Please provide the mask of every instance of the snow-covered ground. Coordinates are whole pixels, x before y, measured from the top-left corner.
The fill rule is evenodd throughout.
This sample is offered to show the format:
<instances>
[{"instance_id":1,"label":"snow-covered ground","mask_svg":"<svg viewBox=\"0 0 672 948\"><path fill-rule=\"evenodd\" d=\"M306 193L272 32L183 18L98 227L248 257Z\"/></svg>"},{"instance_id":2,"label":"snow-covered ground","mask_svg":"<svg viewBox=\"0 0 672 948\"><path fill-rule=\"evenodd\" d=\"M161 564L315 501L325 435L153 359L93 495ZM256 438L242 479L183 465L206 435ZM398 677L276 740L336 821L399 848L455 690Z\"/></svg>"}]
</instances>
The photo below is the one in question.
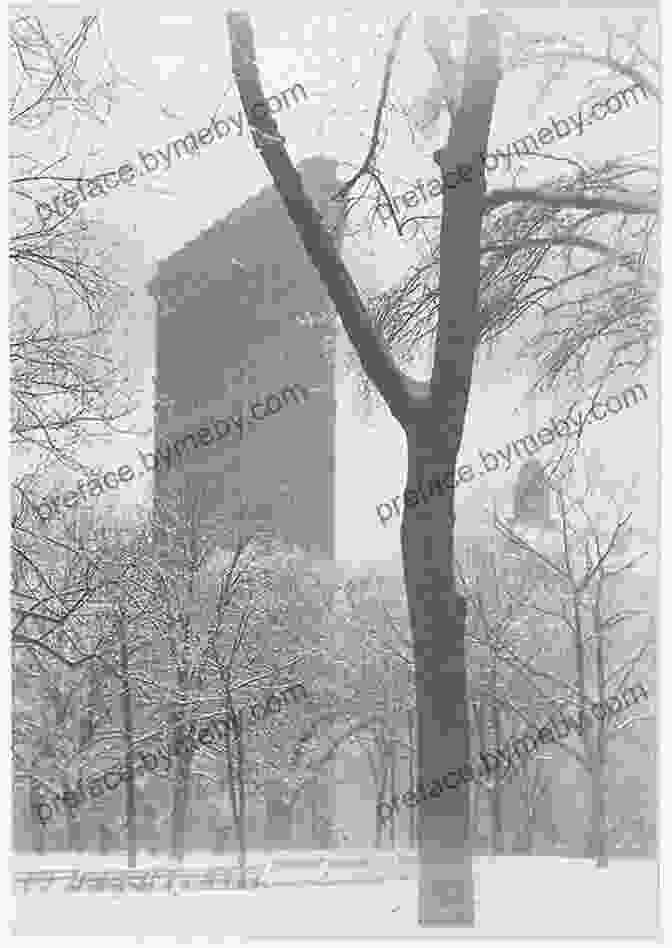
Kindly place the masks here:
<instances>
[{"instance_id":1,"label":"snow-covered ground","mask_svg":"<svg viewBox=\"0 0 672 948\"><path fill-rule=\"evenodd\" d=\"M84 894L42 893L16 894L14 935L133 935L208 936L222 943L227 936L285 937L290 936L414 936L448 934L446 929L421 929L417 923L417 881L393 880L378 884L280 886L246 892L224 892L129 894ZM474 930L452 929L450 935L503 936L653 936L658 934L657 914L658 868L653 860L616 860L605 870L596 870L591 862L553 857L501 857L494 861L484 858L475 860L477 923ZM121 866L118 858L83 855L65 861L61 853L43 857L13 856L11 868L14 872L60 867L94 871ZM215 864L194 853L185 866ZM336 859L352 855L348 850L330 854ZM142 859L143 869L152 863Z\"/></svg>"}]
</instances>

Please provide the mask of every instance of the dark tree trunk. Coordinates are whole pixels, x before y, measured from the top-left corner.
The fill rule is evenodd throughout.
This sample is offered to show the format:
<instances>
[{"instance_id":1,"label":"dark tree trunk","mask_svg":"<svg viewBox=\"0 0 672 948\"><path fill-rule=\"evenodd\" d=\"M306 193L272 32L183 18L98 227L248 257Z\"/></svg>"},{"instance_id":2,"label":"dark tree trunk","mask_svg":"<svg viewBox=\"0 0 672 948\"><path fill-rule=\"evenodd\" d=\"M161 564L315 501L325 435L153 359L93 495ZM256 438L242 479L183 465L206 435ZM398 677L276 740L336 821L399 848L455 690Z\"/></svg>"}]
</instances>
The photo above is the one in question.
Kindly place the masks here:
<instances>
[{"instance_id":1,"label":"dark tree trunk","mask_svg":"<svg viewBox=\"0 0 672 948\"><path fill-rule=\"evenodd\" d=\"M455 789L444 789L440 781L451 771L459 769L470 758L467 682L465 655L466 609L464 600L457 594L452 577L452 534L427 504L425 508L405 509L402 528L405 574L415 653L416 699L418 716L419 826L420 873L419 914L421 924L473 925L473 887L470 836L469 785L461 781ZM410 443L408 489L429 480L421 452ZM427 795L434 781L438 781L436 798ZM451 463L447 458L442 465L444 471Z\"/></svg>"}]
</instances>

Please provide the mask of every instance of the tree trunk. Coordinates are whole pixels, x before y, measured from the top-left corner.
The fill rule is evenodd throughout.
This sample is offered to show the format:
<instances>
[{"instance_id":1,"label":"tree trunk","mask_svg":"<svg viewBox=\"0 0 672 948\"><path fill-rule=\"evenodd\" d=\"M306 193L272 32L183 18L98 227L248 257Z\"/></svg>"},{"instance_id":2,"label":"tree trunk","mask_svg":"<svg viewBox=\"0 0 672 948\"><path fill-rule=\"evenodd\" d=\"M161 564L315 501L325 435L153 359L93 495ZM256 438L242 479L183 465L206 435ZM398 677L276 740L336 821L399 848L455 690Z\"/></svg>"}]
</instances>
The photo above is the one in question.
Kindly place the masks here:
<instances>
[{"instance_id":1,"label":"tree trunk","mask_svg":"<svg viewBox=\"0 0 672 948\"><path fill-rule=\"evenodd\" d=\"M413 788L416 784L415 759L414 710L407 710L408 728L408 746L409 744L408 757L409 787ZM409 810L409 848L413 849L417 846L416 810L412 806Z\"/></svg>"},{"instance_id":2,"label":"tree trunk","mask_svg":"<svg viewBox=\"0 0 672 948\"><path fill-rule=\"evenodd\" d=\"M246 802L244 764L245 766L243 719L242 713L236 715L233 708L229 685L227 681L227 695L228 709L232 719L235 745L235 757L231 739L231 731L228 727L225 732L225 747L228 782L229 799L231 807L238 845L239 887L244 887L246 882L247 843L246 824Z\"/></svg>"},{"instance_id":3,"label":"tree trunk","mask_svg":"<svg viewBox=\"0 0 672 948\"><path fill-rule=\"evenodd\" d=\"M245 775L245 754L242 716L241 712L240 719L240 726L236 735L237 747L238 804L238 820L239 862L240 884L243 889L247 886L247 805Z\"/></svg>"},{"instance_id":4,"label":"tree trunk","mask_svg":"<svg viewBox=\"0 0 672 948\"><path fill-rule=\"evenodd\" d=\"M492 778L494 783L490 798L491 806L492 832L492 849L495 854L504 852L503 837L503 787L498 770L495 770ZM493 653L491 672L491 710L495 747L499 748L503 746L503 738L501 712L496 699L497 669L496 657Z\"/></svg>"},{"instance_id":5,"label":"tree trunk","mask_svg":"<svg viewBox=\"0 0 672 948\"><path fill-rule=\"evenodd\" d=\"M384 825L382 814L382 804L386 802L384 794L380 793L377 796L375 811L375 848L378 850L382 848L382 840Z\"/></svg>"},{"instance_id":6,"label":"tree trunk","mask_svg":"<svg viewBox=\"0 0 672 948\"><path fill-rule=\"evenodd\" d=\"M393 798L397 793L397 747L395 739L386 740L386 750L389 757L390 781L390 793ZM390 843L392 850L396 849L397 843L397 834L398 826L396 816L396 812L392 811L390 815ZM388 722L391 718L391 708L389 705L389 691L386 692L388 708L386 712Z\"/></svg>"},{"instance_id":7,"label":"tree trunk","mask_svg":"<svg viewBox=\"0 0 672 948\"><path fill-rule=\"evenodd\" d=\"M443 787L437 799L421 794L419 805L420 876L419 921L421 925L474 926L469 782L452 775L470 761L466 642L466 601L457 592L454 573L455 479L470 390L474 356L482 328L479 304L481 230L485 184L482 155L487 146L497 87L501 77L497 27L487 15L470 17L462 101L452 122L447 144L434 154L445 185L440 237L439 318L430 384L413 384L410 412L402 410L399 419L406 433L408 445L408 491L414 494L405 501L401 532L405 579L414 645L420 782L427 790L432 781L448 776L449 787ZM460 163L469 170L467 182L448 188L448 180Z\"/></svg>"},{"instance_id":8,"label":"tree trunk","mask_svg":"<svg viewBox=\"0 0 672 948\"><path fill-rule=\"evenodd\" d=\"M592 854L598 868L606 868L608 864L607 843L607 823L605 778L606 760L606 733L605 720L595 721L594 734L594 750L591 761L591 790ZM599 610L595 609L595 633L597 638L596 647L596 670L598 697L600 704L606 701L606 676L603 634L600 621Z\"/></svg>"},{"instance_id":9,"label":"tree trunk","mask_svg":"<svg viewBox=\"0 0 672 948\"><path fill-rule=\"evenodd\" d=\"M493 681L492 664L491 664L488 694L483 694L479 702L473 702L473 707L475 726L480 749L485 752L490 745L488 722L495 712L496 704L494 698L496 681ZM498 843L498 818L501 819L500 797L499 792L501 788L498 783L494 783L496 775L491 773L490 777L494 784L492 789L484 788L489 808L490 818L488 844L490 857L496 855ZM474 837L480 836L479 810L481 785L476 784L472 805L476 812L473 817L472 832ZM501 741L495 741L494 746L501 746ZM493 734L495 729L493 720Z\"/></svg>"},{"instance_id":10,"label":"tree trunk","mask_svg":"<svg viewBox=\"0 0 672 948\"><path fill-rule=\"evenodd\" d=\"M185 751L177 755L177 761L171 818L171 857L182 865L184 861L186 839L187 819L189 804L189 793L191 781L191 764L192 754Z\"/></svg>"},{"instance_id":11,"label":"tree trunk","mask_svg":"<svg viewBox=\"0 0 672 948\"><path fill-rule=\"evenodd\" d=\"M31 779L31 783L28 798L28 812L27 817L30 822L32 847L34 852L38 854L43 854L46 850L46 831L44 826L40 820L36 816L40 802L43 802L43 798L35 782Z\"/></svg>"},{"instance_id":12,"label":"tree trunk","mask_svg":"<svg viewBox=\"0 0 672 948\"><path fill-rule=\"evenodd\" d=\"M264 788L266 819L264 836L266 846L273 848L290 848L293 840L293 808L283 799L284 785L282 780L268 779L265 783Z\"/></svg>"},{"instance_id":13,"label":"tree trunk","mask_svg":"<svg viewBox=\"0 0 672 948\"><path fill-rule=\"evenodd\" d=\"M71 807L65 806L66 828L67 833L66 838L66 847L69 852L82 852L85 848L82 835L81 817L75 815ZM62 787L64 792L70 792L70 788L66 782L63 782Z\"/></svg>"},{"instance_id":14,"label":"tree trunk","mask_svg":"<svg viewBox=\"0 0 672 948\"><path fill-rule=\"evenodd\" d=\"M607 839L605 790L603 780L603 769L599 749L595 750L591 775L591 854L598 868L605 868L608 863L606 843Z\"/></svg>"},{"instance_id":15,"label":"tree trunk","mask_svg":"<svg viewBox=\"0 0 672 948\"><path fill-rule=\"evenodd\" d=\"M128 645L125 621L120 620L119 624L120 650L120 664L122 683L121 701L125 749L125 766L127 775L126 786L126 811L128 862L128 868L135 868L137 864L137 810L133 744L134 734L133 712L129 668Z\"/></svg>"},{"instance_id":16,"label":"tree trunk","mask_svg":"<svg viewBox=\"0 0 672 948\"><path fill-rule=\"evenodd\" d=\"M373 748L366 748L373 780L376 798L375 817L375 849L381 849L386 821L382 816L383 804L387 803L387 781L388 773L386 757L378 735L374 736ZM380 771L376 766L376 752L382 747L379 755L380 763Z\"/></svg>"},{"instance_id":17,"label":"tree trunk","mask_svg":"<svg viewBox=\"0 0 672 948\"><path fill-rule=\"evenodd\" d=\"M408 489L433 481L438 471L448 472L446 495L414 508L405 506L402 524L402 545L409 610L414 644L418 733L418 766L420 794L419 813L420 885L419 912L420 924L472 925L474 920L470 831L470 799L468 783L449 777L455 788L445 788L440 779L465 765L470 759L466 653L466 603L456 590L453 573L454 456L436 452L435 444L447 443L428 425L423 433L419 426L409 433ZM436 798L425 796L435 780Z\"/></svg>"},{"instance_id":18,"label":"tree trunk","mask_svg":"<svg viewBox=\"0 0 672 948\"><path fill-rule=\"evenodd\" d=\"M113 835L105 823L103 822L98 824L98 834L99 852L101 855L105 855L112 849Z\"/></svg>"},{"instance_id":19,"label":"tree trunk","mask_svg":"<svg viewBox=\"0 0 672 948\"><path fill-rule=\"evenodd\" d=\"M496 91L501 77L498 32L494 19L484 15L470 17L462 101L451 126L447 145L435 154L445 184L441 227L439 320L431 382L417 383L398 369L320 217L303 190L301 179L290 159L272 115L261 118L252 109L263 97L249 17L237 10L227 13L234 73L248 123L255 128L254 139L310 257L320 275L367 374L408 436L409 491L437 475L450 481L447 498L418 506L405 501L402 525L402 553L414 645L418 722L418 769L421 782L427 783L467 764L469 750L464 601L457 593L453 574L454 478L468 401L473 361L482 329L479 302L481 221L484 207L485 182L482 155L487 148ZM421 925L473 925L474 913L469 830L469 787L463 782L455 789L445 790L438 799L424 797L419 803L420 877L419 921ZM459 187L447 183L459 162L469 173ZM443 77L448 88L454 80L453 71ZM403 22L395 33L400 40Z\"/></svg>"}]
</instances>

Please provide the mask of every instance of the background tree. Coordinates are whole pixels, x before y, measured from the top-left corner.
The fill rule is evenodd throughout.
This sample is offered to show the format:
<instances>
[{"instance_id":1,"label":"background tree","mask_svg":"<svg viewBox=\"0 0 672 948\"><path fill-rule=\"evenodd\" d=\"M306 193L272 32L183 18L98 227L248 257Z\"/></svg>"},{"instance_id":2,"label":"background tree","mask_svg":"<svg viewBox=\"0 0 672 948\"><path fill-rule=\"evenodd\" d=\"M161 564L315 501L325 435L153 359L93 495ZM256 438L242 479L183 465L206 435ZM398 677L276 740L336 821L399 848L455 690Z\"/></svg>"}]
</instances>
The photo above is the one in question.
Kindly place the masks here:
<instances>
[{"instance_id":1,"label":"background tree","mask_svg":"<svg viewBox=\"0 0 672 948\"><path fill-rule=\"evenodd\" d=\"M347 638L349 645L347 653L356 690L351 702L366 728L356 739L366 752L375 792L375 846L380 848L385 830L393 849L398 845L400 833L396 813L392 812L386 821L382 815L383 811L378 805L398 793L402 782L402 765L405 754L413 771L415 748L413 723L415 711L412 650L408 630L406 599L402 584L395 578L381 577L371 573L345 583L345 590L352 613Z\"/></svg>"},{"instance_id":2,"label":"background tree","mask_svg":"<svg viewBox=\"0 0 672 948\"><path fill-rule=\"evenodd\" d=\"M573 695L567 699L578 711L582 727L582 752L572 753L588 777L590 787L589 830L586 834L585 855L594 859L599 868L607 865L609 832L607 808L608 766L608 746L636 723L654 719L651 711L638 708L624 722L615 715L594 715L591 710L596 701L620 711L629 706L619 695L630 685L643 683L634 674L648 668L654 643L649 636L633 635L632 620L645 616L647 611L628 607L627 589L634 591L631 574L642 554L632 551L633 534L629 527L631 517L613 503L599 505L594 486L585 490L583 496L573 496L565 489L556 489L560 520L556 549L552 555L536 541L499 520L498 527L504 537L527 557L531 557L553 576L555 589L554 602L543 602L538 595L531 608L545 620L562 640L569 634L574 664ZM608 523L608 509L612 506L612 524ZM649 673L645 676L647 692Z\"/></svg>"},{"instance_id":3,"label":"background tree","mask_svg":"<svg viewBox=\"0 0 672 948\"><path fill-rule=\"evenodd\" d=\"M74 178L61 168L71 157L72 137L81 126L106 122L123 81L106 54L101 72L91 76L88 53L106 48L97 16L86 16L71 33L51 36L39 16L21 14L11 19L9 36L13 86L10 98L12 227L10 254L13 294L10 317L10 344L13 459L16 467L12 484L12 643L18 662L29 660L43 668L55 662L75 671L71 679L98 673L82 667L96 660L104 643L76 625L79 614L90 617L103 590L103 552L98 544L87 550L91 519L86 513L77 519L55 515L47 526L33 508L45 493L45 477L58 463L76 471L89 471L79 457L79 449L93 437L112 430L133 408L124 367L112 357L110 332L131 294L121 281L115 247L107 247L81 213L69 213L62 221L42 223L34 208L50 188ZM56 140L62 143L62 155L52 157Z\"/></svg>"},{"instance_id":4,"label":"background tree","mask_svg":"<svg viewBox=\"0 0 672 948\"><path fill-rule=\"evenodd\" d=\"M77 449L87 437L109 430L132 410L127 378L118 359L112 356L109 336L119 311L130 300L130 291L123 285L115 247L104 246L97 228L76 211L42 221L35 208L48 189L78 180L61 169L71 160L70 146L75 133L86 124L106 124L123 82L106 52L98 17L86 16L70 36L50 36L39 16L19 15L10 22L10 48L14 82L9 121L15 153L10 156L13 229L9 244L15 295L11 310L11 343L12 440L15 452L33 463L33 474L17 481L17 490L55 460L75 470L86 470L77 459ZM91 76L81 74L81 60L91 63L87 50L105 61L100 74ZM63 154L53 159L54 141L63 141Z\"/></svg>"},{"instance_id":5,"label":"background tree","mask_svg":"<svg viewBox=\"0 0 672 948\"><path fill-rule=\"evenodd\" d=\"M618 782L614 776L619 765L628 773L642 769L632 742L619 742L619 755L607 754L607 744L633 734L633 723L649 719L650 708L633 709L628 718L593 715L593 703L611 700L617 708L623 688L641 681L649 688L652 640L641 621L649 612L646 580L635 568L641 556L632 545L638 534L622 507L633 499L629 490L623 488L618 503L610 495L610 485L596 478L580 491L577 473L565 476L554 490L559 516L550 522L542 512L541 525L496 519L496 535L470 544L458 567L462 590L469 603L471 692L477 721L475 744L483 749L502 746L509 739L557 714L570 712L579 722L578 736L561 743L567 762L560 774L555 755L538 751L512 774L491 775L484 783L489 790L492 822L499 826L495 805L504 814L502 822L511 832L514 818L520 820L515 846L530 853L537 833L556 846L566 829L574 830L576 811L585 810L587 831L581 833L580 854L603 866L617 841L613 831L623 832L622 818L607 813ZM556 784L567 781L567 767L578 767L577 794L570 811L556 812L565 794L552 794ZM487 724L493 707L498 709L499 733ZM580 772L587 776L588 793L582 806ZM519 817L512 812L514 795L519 795ZM640 732L637 742L646 742L646 734Z\"/></svg>"}]
</instances>

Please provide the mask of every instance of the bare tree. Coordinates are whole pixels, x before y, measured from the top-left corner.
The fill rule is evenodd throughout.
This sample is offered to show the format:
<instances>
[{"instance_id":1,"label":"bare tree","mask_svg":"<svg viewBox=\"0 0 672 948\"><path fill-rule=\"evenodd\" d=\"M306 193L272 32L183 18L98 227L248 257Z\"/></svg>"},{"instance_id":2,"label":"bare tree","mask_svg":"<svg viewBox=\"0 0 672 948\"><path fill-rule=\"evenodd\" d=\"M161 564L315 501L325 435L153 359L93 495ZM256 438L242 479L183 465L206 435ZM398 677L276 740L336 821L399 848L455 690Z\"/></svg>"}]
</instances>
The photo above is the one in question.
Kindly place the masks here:
<instances>
[{"instance_id":1,"label":"bare tree","mask_svg":"<svg viewBox=\"0 0 672 948\"><path fill-rule=\"evenodd\" d=\"M58 167L69 159L70 135L85 122L105 123L116 96L120 80L107 57L101 73L92 77L81 74L83 52L102 39L97 17L85 16L70 36L51 36L38 16L20 15L11 20L10 33L14 86L10 100L10 126L16 151L11 157L14 224L10 247L14 292L10 321L10 347L13 450L23 469L13 482L13 644L43 654L72 668L93 660L97 652L80 648L66 630L79 613L88 612L102 588L102 549L89 549L71 522L57 518L47 529L35 509L37 488L45 471L57 462L77 471L86 471L77 451L88 438L114 430L131 409L126 376L111 357L109 332L118 311L128 298L128 291L114 276L114 252L103 247L82 216L72 213L55 226L35 221L35 201L42 196L41 189L70 178L59 177ZM35 148L53 150L53 142L39 139L63 132L63 156L45 160L30 151Z\"/></svg>"},{"instance_id":2,"label":"bare tree","mask_svg":"<svg viewBox=\"0 0 672 948\"><path fill-rule=\"evenodd\" d=\"M107 56L97 16L85 16L70 37L50 36L39 16L19 15L12 20L9 33L15 84L10 102L10 127L17 150L11 157L13 207L15 228L9 240L15 292L11 322L12 437L16 450L44 464L56 460L83 471L75 456L77 445L93 433L109 430L132 410L125 389L128 382L110 354L109 332L119 308L129 300L129 291L117 277L114 248L104 248L95 230L82 214L72 210L52 223L35 214L44 189L77 179L58 170L70 160L70 143L75 132L87 124L106 124L123 82ZM81 75L81 62L85 52L98 52L101 45L105 64L98 76ZM53 152L53 141L62 134L63 155L52 160L31 153L32 149Z\"/></svg>"},{"instance_id":3,"label":"bare tree","mask_svg":"<svg viewBox=\"0 0 672 948\"><path fill-rule=\"evenodd\" d=\"M636 724L654 718L651 711L634 713L625 722L616 720L609 709L624 710L620 696L636 671L647 665L654 643L649 637L640 643L623 638L623 624L646 614L641 610L624 607L629 576L632 585L632 571L642 554L630 552L633 536L629 523L631 515L617 510L613 526L605 525L590 506L591 488L587 489L583 497L570 496L566 489L556 488L560 519L557 549L554 554L500 520L497 525L503 536L528 558L535 560L553 577L556 594L552 603L540 601L530 603L534 612L555 628L569 633L575 668L571 702L579 711L583 752L570 751L588 776L590 787L590 817L585 854L595 859L597 867L605 867L608 861L607 844L609 834L607 804L608 746Z\"/></svg>"}]
</instances>

